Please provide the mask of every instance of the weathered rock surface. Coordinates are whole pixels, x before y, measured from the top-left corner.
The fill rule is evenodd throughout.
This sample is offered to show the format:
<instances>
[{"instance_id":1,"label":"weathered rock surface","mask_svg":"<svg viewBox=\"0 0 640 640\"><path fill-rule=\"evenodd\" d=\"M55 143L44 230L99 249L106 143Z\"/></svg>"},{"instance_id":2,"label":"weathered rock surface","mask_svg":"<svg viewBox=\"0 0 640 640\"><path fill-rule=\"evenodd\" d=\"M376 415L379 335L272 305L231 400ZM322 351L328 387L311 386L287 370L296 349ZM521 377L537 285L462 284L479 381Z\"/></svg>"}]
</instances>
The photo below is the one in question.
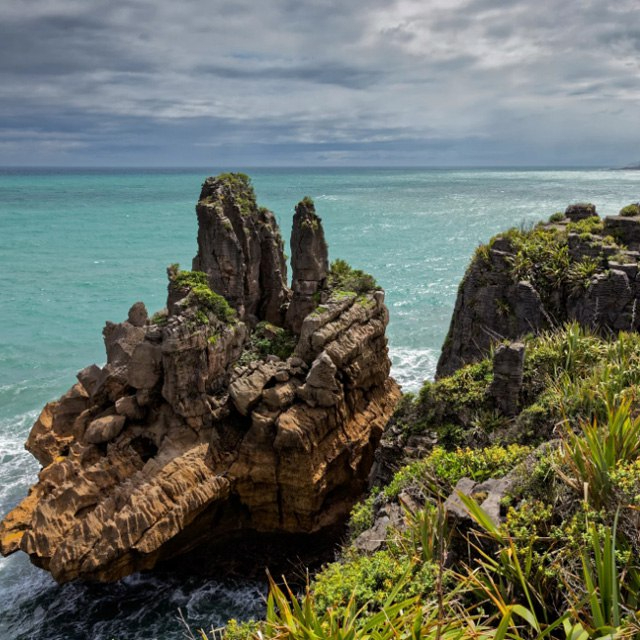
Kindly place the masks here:
<instances>
[{"instance_id":1,"label":"weathered rock surface","mask_svg":"<svg viewBox=\"0 0 640 640\"><path fill-rule=\"evenodd\" d=\"M341 523L365 487L377 443L400 395L391 377L385 334L388 315L381 290L347 297L322 289L323 306L302 319L295 352L287 357L256 357L251 346L249 325L265 320L283 322L288 294L285 284L282 248L272 215L256 208L253 195L224 177L206 180L198 207L199 251L194 263L237 309L237 315L201 283L200 275L171 268L167 309L149 320L144 306L136 303L123 323L107 323L104 333L108 360L103 369L93 365L78 373L78 381L60 400L47 404L33 427L26 445L43 467L28 496L0 522L0 551L5 555L21 550L61 582L72 580L112 581L198 547L227 556L234 543L259 535L316 534ZM293 246L294 264L312 261L322 266L327 256L323 241L300 245L314 254L301 260Z\"/></svg>"},{"instance_id":2,"label":"weathered rock surface","mask_svg":"<svg viewBox=\"0 0 640 640\"><path fill-rule=\"evenodd\" d=\"M519 398L522 387L525 350L525 346L522 342L498 345L495 351L493 361L493 369L494 377L489 389L489 393L494 400L497 408L506 416L515 416L518 412Z\"/></svg>"},{"instance_id":3,"label":"weathered rock surface","mask_svg":"<svg viewBox=\"0 0 640 640\"><path fill-rule=\"evenodd\" d=\"M241 174L227 174L214 178L208 178L204 183L197 207L198 223L198 252L193 261L193 270L207 273L211 289L224 296L237 311L241 320L254 325L258 318L281 326L290 296L286 281L287 275L281 235L273 214L269 210L257 206L253 191L247 178Z\"/></svg>"},{"instance_id":4,"label":"weathered rock surface","mask_svg":"<svg viewBox=\"0 0 640 640\"><path fill-rule=\"evenodd\" d=\"M287 312L286 323L295 333L299 333L305 317L314 310L318 302L316 298L321 290L326 288L326 281L329 269L328 258L328 251L320 218L316 214L312 201L304 200L296 206L296 212L294 216L290 244L292 248L292 284L293 296Z\"/></svg>"},{"instance_id":5,"label":"weathered rock surface","mask_svg":"<svg viewBox=\"0 0 640 640\"><path fill-rule=\"evenodd\" d=\"M574 320L597 331L639 330L640 322L637 311L640 289L637 263L640 247L640 218L618 215L599 221L593 204L578 204L567 207L564 221L546 225L547 229L556 230L563 239L559 246L559 252L566 252L568 262L558 269L557 283L548 282L545 290L536 287L532 279L521 279L522 252L508 234L496 237L474 257L460 286L449 330L437 367L437 378L449 375L464 365L485 357L493 343L506 339L516 340L527 334L554 327L567 320ZM596 222L589 231L571 225L585 224L591 220ZM533 272L545 266L533 263ZM564 260L563 254L559 254L558 261Z\"/></svg>"}]
</instances>

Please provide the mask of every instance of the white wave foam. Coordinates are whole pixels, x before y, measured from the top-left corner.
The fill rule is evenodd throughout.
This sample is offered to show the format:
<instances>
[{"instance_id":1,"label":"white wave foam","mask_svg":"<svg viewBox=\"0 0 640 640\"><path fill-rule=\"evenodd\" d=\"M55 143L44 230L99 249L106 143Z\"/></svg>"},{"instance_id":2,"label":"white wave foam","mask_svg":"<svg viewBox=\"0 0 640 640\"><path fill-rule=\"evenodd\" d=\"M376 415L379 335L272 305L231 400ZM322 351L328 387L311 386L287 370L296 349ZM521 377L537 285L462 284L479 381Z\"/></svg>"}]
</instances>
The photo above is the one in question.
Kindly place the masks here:
<instances>
[{"instance_id":1,"label":"white wave foam","mask_svg":"<svg viewBox=\"0 0 640 640\"><path fill-rule=\"evenodd\" d=\"M0 517L4 516L9 510L16 506L21 499L26 496L29 488L36 480L39 467L38 463L24 448L25 435L31 425L38 415L38 411L32 411L6 419L0 421ZM4 566L0 565L0 573Z\"/></svg>"},{"instance_id":2,"label":"white wave foam","mask_svg":"<svg viewBox=\"0 0 640 640\"><path fill-rule=\"evenodd\" d=\"M407 347L390 347L390 356L392 364L391 374L401 386L404 392L417 392L420 388L425 380L434 378L438 357L438 353L432 349L418 349Z\"/></svg>"}]
</instances>

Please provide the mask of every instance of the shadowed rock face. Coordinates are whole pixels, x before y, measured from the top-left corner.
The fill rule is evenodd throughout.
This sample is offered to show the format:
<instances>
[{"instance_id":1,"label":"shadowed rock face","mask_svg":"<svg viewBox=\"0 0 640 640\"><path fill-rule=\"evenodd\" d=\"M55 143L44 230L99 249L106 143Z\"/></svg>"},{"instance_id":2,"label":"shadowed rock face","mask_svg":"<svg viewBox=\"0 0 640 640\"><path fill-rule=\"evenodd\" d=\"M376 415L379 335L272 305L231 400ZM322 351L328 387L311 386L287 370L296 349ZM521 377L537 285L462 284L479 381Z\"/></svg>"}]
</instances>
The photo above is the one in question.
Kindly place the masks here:
<instances>
[{"instance_id":1,"label":"shadowed rock face","mask_svg":"<svg viewBox=\"0 0 640 640\"><path fill-rule=\"evenodd\" d=\"M569 205L563 219L542 227L556 233L558 264L556 280L544 289L535 283L535 277L522 278L517 266L525 252L507 234L496 237L474 257L460 285L450 327L437 367L437 377L448 376L462 366L485 357L494 342L504 339L516 340L529 333L535 333L572 319L597 331L612 332L640 329L638 265L640 245L640 217L612 216L599 221L594 204ZM534 262L529 275L534 275L543 266ZM590 227L573 226L590 222Z\"/></svg>"},{"instance_id":2,"label":"shadowed rock face","mask_svg":"<svg viewBox=\"0 0 640 640\"><path fill-rule=\"evenodd\" d=\"M0 523L0 550L5 555L21 550L61 582L72 580L112 581L198 547L224 558L235 543L258 535L319 534L340 524L364 488L377 444L399 396L399 388L390 377L385 332L388 316L382 291L335 295L318 280L322 306L309 310L292 342L297 345L292 353L257 357L248 326L258 321L284 317L288 300L279 234L271 213L246 206L248 192L224 177L206 180L199 206L199 253L193 263L207 274L169 269L168 308L149 320L143 304L136 303L123 323L107 323L104 333L108 362L103 368L92 365L78 373L78 381L62 398L45 406L25 445L44 467L28 496ZM236 311L206 286L205 281L219 286ZM324 240L315 261L327 261ZM293 247L294 265L303 263ZM273 336L285 330L269 325Z\"/></svg>"}]
</instances>

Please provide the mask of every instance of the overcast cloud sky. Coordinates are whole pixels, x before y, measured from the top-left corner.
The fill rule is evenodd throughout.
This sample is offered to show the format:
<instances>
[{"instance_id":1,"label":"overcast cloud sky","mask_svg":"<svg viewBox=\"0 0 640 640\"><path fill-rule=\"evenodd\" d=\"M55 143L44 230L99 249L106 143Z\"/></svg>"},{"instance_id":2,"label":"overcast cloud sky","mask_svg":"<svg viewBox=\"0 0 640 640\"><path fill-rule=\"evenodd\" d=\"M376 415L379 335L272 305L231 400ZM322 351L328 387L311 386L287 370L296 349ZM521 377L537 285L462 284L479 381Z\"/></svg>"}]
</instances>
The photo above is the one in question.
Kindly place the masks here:
<instances>
[{"instance_id":1,"label":"overcast cloud sky","mask_svg":"<svg viewBox=\"0 0 640 640\"><path fill-rule=\"evenodd\" d=\"M640 161L640 6L634 0L232 0L0 0L0 165L165 165L169 166L348 165L617 165Z\"/></svg>"}]
</instances>

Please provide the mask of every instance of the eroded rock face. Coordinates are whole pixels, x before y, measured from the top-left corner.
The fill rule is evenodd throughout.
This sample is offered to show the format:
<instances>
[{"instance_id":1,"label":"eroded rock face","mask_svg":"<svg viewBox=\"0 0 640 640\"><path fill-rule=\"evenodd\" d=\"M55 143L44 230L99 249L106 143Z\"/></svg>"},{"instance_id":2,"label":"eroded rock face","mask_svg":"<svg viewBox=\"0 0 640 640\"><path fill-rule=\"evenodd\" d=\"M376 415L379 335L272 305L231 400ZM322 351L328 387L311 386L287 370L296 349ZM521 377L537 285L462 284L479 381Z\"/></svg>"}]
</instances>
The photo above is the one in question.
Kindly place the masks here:
<instances>
[{"instance_id":1,"label":"eroded rock face","mask_svg":"<svg viewBox=\"0 0 640 640\"><path fill-rule=\"evenodd\" d=\"M382 291L340 296L322 288L323 305L304 316L294 352L285 357L254 357L248 324L283 316L282 302L289 296L281 284L280 253L266 251L263 240L280 238L277 228L263 229L267 215L252 209L256 220L238 208L238 194L224 180L208 179L198 206L200 250L194 264L207 270L208 279L220 284L239 313L233 314L224 301L201 286L200 275L171 268L167 309L150 320L143 306L135 304L124 323L108 323L104 333L108 360L102 369L92 364L77 375L79 381L61 399L46 406L32 429L26 446L44 467L29 495L0 523L0 549L5 556L21 549L62 583L71 580L113 581L204 544L209 551L233 548L233 542L255 534L314 534L327 530L343 520L365 486L377 443L400 395L391 377L385 334L388 315ZM227 232L225 218L231 223L233 234ZM235 223L252 232L235 231Z\"/></svg>"},{"instance_id":2,"label":"eroded rock face","mask_svg":"<svg viewBox=\"0 0 640 640\"><path fill-rule=\"evenodd\" d=\"M255 324L259 318L281 326L290 294L286 281L287 275L281 235L273 214L264 207L258 207L248 179L241 174L226 174L217 178L208 178L204 183L197 207L198 225L198 252L193 261L193 270L207 273L211 289L224 296L237 311L241 320Z\"/></svg>"},{"instance_id":3,"label":"eroded rock face","mask_svg":"<svg viewBox=\"0 0 640 640\"><path fill-rule=\"evenodd\" d=\"M524 343L515 342L498 346L495 351L493 361L493 369L494 377L489 389L489 393L494 400L498 409L506 416L514 416L518 413L520 392L522 388L525 351Z\"/></svg>"},{"instance_id":4,"label":"eroded rock face","mask_svg":"<svg viewBox=\"0 0 640 640\"><path fill-rule=\"evenodd\" d=\"M459 288L449 332L438 363L437 377L449 375L462 366L485 355L494 341L506 338L514 339L529 333L536 333L549 324L548 315L539 294L530 282L524 281L514 282L511 269L514 251L508 242L497 242L490 248L489 263L476 258L471 264Z\"/></svg>"},{"instance_id":5,"label":"eroded rock face","mask_svg":"<svg viewBox=\"0 0 640 640\"><path fill-rule=\"evenodd\" d=\"M293 278L292 283L293 296L288 309L286 320L287 324L294 332L299 333L305 317L316 308L318 302L317 297L320 291L326 288L326 282L329 268L328 259L328 251L320 218L316 214L314 204L309 200L303 200L297 206L293 221L291 237Z\"/></svg>"},{"instance_id":6,"label":"eroded rock face","mask_svg":"<svg viewBox=\"0 0 640 640\"><path fill-rule=\"evenodd\" d=\"M640 326L638 264L640 245L640 218L620 215L599 220L593 204L578 204L567 207L564 221L547 224L546 229L556 230L562 239L558 246L559 251L566 252L566 260L560 254L556 282L548 282L545 291L531 280L519 278L518 262L522 260L522 252L507 234L495 238L474 257L460 286L449 330L437 367L437 377L448 376L462 366L486 356L492 344L505 339L514 340L569 320L574 320L597 331L612 332L638 330ZM571 227L594 221L591 227ZM545 266L533 264L532 270Z\"/></svg>"}]
</instances>

